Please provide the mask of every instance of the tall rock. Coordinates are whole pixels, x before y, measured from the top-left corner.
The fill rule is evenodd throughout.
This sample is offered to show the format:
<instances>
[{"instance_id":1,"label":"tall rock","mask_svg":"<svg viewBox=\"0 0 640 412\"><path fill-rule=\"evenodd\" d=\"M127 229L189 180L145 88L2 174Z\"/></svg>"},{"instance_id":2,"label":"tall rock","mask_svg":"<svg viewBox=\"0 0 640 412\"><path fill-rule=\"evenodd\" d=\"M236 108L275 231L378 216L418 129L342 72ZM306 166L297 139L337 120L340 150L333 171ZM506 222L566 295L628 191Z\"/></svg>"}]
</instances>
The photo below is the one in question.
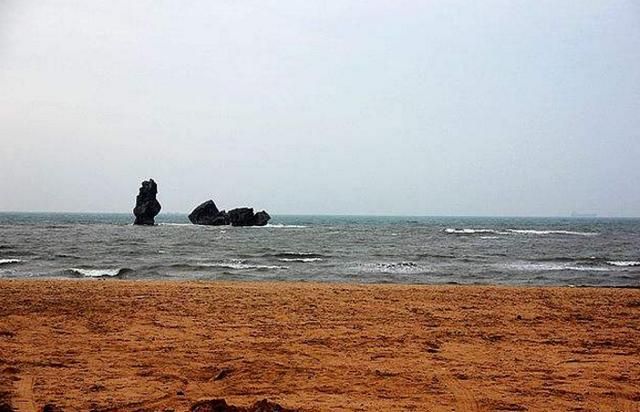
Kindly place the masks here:
<instances>
[{"instance_id":1,"label":"tall rock","mask_svg":"<svg viewBox=\"0 0 640 412\"><path fill-rule=\"evenodd\" d=\"M193 224L202 225L212 225L216 226L221 225L229 225L229 215L224 211L219 211L213 200L208 200L195 208L188 217Z\"/></svg>"},{"instance_id":2,"label":"tall rock","mask_svg":"<svg viewBox=\"0 0 640 412\"><path fill-rule=\"evenodd\" d=\"M159 213L161 209L161 206L156 197L157 193L157 184L152 178L147 181L142 182L142 185L136 198L136 205L133 211L135 218L134 225L155 225L155 218Z\"/></svg>"}]
</instances>

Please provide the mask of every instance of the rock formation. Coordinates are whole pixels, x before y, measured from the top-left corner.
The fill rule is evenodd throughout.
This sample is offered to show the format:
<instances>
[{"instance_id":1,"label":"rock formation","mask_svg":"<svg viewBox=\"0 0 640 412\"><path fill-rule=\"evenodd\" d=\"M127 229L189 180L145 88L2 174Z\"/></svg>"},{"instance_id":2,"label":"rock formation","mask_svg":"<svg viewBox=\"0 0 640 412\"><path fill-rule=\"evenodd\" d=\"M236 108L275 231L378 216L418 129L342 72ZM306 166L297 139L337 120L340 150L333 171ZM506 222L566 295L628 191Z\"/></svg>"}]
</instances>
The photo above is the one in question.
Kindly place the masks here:
<instances>
[{"instance_id":1,"label":"rock formation","mask_svg":"<svg viewBox=\"0 0 640 412\"><path fill-rule=\"evenodd\" d=\"M191 223L199 225L227 225L230 223L229 216L225 211L219 211L213 200L208 200L195 208L188 217Z\"/></svg>"},{"instance_id":2,"label":"rock formation","mask_svg":"<svg viewBox=\"0 0 640 412\"><path fill-rule=\"evenodd\" d=\"M265 226L270 219L270 215L266 211L262 211L254 214L253 208L248 208L245 207L233 209L228 212L231 225L234 226Z\"/></svg>"},{"instance_id":3,"label":"rock formation","mask_svg":"<svg viewBox=\"0 0 640 412\"><path fill-rule=\"evenodd\" d=\"M256 226L265 226L271 218L271 216L265 211L262 211L255 213L253 221L255 221L252 223Z\"/></svg>"},{"instance_id":4,"label":"rock formation","mask_svg":"<svg viewBox=\"0 0 640 412\"><path fill-rule=\"evenodd\" d=\"M134 225L154 225L155 223L154 217L157 216L161 209L161 205L156 198L157 192L157 183L152 179L142 182L142 185L136 198L136 205L133 211L135 218Z\"/></svg>"},{"instance_id":5,"label":"rock formation","mask_svg":"<svg viewBox=\"0 0 640 412\"><path fill-rule=\"evenodd\" d=\"M201 225L220 225L245 226L265 226L271 218L269 214L265 211L258 212L254 214L254 209L245 207L233 209L228 212L218 210L213 200L208 200L195 208L189 216L189 220L194 224Z\"/></svg>"}]
</instances>

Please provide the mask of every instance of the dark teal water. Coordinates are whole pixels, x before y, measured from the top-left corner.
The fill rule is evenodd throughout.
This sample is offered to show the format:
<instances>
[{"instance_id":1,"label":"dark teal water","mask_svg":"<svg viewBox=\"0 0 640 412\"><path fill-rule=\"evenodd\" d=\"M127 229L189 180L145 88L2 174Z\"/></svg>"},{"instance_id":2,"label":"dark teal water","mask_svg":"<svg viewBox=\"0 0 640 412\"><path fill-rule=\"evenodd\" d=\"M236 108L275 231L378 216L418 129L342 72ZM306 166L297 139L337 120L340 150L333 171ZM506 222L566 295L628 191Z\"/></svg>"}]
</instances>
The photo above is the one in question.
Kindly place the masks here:
<instances>
[{"instance_id":1,"label":"dark teal water","mask_svg":"<svg viewBox=\"0 0 640 412\"><path fill-rule=\"evenodd\" d=\"M189 225L186 215L161 214L155 227L132 227L132 216L127 214L32 214L0 213L0 277L71 277L75 278L106 277L129 279L202 279L312 281L380 283L563 285L640 286L640 219L433 217L310 216L275 216L266 228L208 227Z\"/></svg>"}]
</instances>

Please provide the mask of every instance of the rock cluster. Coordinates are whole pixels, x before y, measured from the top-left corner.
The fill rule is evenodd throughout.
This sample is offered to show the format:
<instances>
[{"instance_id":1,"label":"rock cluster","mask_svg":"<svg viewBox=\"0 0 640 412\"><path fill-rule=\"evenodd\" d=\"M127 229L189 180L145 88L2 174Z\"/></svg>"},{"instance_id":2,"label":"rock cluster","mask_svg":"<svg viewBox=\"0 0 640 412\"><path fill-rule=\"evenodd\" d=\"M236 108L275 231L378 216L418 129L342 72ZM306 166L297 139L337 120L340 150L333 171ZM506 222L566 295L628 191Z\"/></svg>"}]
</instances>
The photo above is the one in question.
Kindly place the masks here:
<instances>
[{"instance_id":1,"label":"rock cluster","mask_svg":"<svg viewBox=\"0 0 640 412\"><path fill-rule=\"evenodd\" d=\"M136 199L136 205L133 211L135 218L134 225L155 225L155 218L159 213L161 209L161 206L156 197L157 193L157 183L152 179L143 182Z\"/></svg>"},{"instance_id":2,"label":"rock cluster","mask_svg":"<svg viewBox=\"0 0 640 412\"><path fill-rule=\"evenodd\" d=\"M230 221L232 226L265 226L270 219L270 215L265 211L261 211L254 214L253 208L248 208L244 207L230 210L229 213Z\"/></svg>"},{"instance_id":3,"label":"rock cluster","mask_svg":"<svg viewBox=\"0 0 640 412\"><path fill-rule=\"evenodd\" d=\"M188 216L191 223L198 225L208 225L217 226L222 225L243 226L265 226L271 218L267 211L262 211L255 213L253 208L243 207L230 210L227 212L224 210L220 211L213 200L209 200L197 206ZM152 179L143 182L136 199L136 205L133 211L135 218L134 224L139 225L155 225L155 218L161 210L161 206L157 199L157 183Z\"/></svg>"},{"instance_id":4,"label":"rock cluster","mask_svg":"<svg viewBox=\"0 0 640 412\"><path fill-rule=\"evenodd\" d=\"M233 209L227 212L223 210L219 211L213 200L208 200L195 208L189 216L189 220L194 224L201 225L226 225L230 224L233 226L263 226L267 224L271 217L266 211L254 212L253 208L246 207Z\"/></svg>"}]
</instances>

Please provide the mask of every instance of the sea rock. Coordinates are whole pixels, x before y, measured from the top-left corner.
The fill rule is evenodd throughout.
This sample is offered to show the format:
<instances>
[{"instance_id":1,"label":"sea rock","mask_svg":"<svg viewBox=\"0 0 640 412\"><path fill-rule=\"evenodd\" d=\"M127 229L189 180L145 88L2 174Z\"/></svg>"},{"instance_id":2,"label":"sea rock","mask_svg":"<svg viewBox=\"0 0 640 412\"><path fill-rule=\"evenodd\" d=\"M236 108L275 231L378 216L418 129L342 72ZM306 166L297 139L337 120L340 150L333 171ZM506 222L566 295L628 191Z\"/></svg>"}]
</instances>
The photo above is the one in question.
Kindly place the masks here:
<instances>
[{"instance_id":1,"label":"sea rock","mask_svg":"<svg viewBox=\"0 0 640 412\"><path fill-rule=\"evenodd\" d=\"M252 226L254 219L254 213L253 208L242 207L244 208L239 208L233 209L228 212L229 214L230 222L232 226Z\"/></svg>"},{"instance_id":2,"label":"sea rock","mask_svg":"<svg viewBox=\"0 0 640 412\"><path fill-rule=\"evenodd\" d=\"M217 225L250 226L265 226L272 217L265 211L261 211L254 214L254 209L246 207L233 209L228 212L219 211L213 200L208 200L195 208L189 215L189 219L193 224L202 225Z\"/></svg>"},{"instance_id":3,"label":"sea rock","mask_svg":"<svg viewBox=\"0 0 640 412\"><path fill-rule=\"evenodd\" d=\"M254 214L253 208L248 208L244 207L230 210L229 215L230 221L232 226L263 226L267 224L271 217L266 211L262 211Z\"/></svg>"},{"instance_id":4,"label":"sea rock","mask_svg":"<svg viewBox=\"0 0 640 412\"><path fill-rule=\"evenodd\" d=\"M213 200L209 200L196 207L188 217L193 224L202 225L227 225L230 223L228 214L224 211L219 211Z\"/></svg>"},{"instance_id":5,"label":"sea rock","mask_svg":"<svg viewBox=\"0 0 640 412\"><path fill-rule=\"evenodd\" d=\"M258 226L265 226L271 218L271 216L265 211L261 211L256 213L255 214L253 220L253 225Z\"/></svg>"},{"instance_id":6,"label":"sea rock","mask_svg":"<svg viewBox=\"0 0 640 412\"><path fill-rule=\"evenodd\" d=\"M152 179L143 182L136 199L136 205L133 211L135 218L134 225L155 225L155 218L159 213L161 209L161 205L156 198L157 192L157 183Z\"/></svg>"}]
</instances>

